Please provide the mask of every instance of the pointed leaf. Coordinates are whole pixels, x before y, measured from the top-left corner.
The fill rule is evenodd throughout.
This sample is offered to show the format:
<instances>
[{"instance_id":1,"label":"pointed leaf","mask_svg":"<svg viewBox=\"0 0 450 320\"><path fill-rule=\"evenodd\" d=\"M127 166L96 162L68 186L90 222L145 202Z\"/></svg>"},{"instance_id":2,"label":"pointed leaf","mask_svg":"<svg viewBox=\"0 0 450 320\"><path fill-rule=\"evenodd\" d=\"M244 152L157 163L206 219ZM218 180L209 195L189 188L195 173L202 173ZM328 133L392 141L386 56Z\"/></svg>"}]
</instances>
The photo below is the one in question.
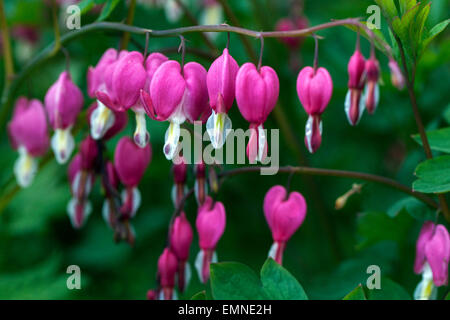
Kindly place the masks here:
<instances>
[{"instance_id":1,"label":"pointed leaf","mask_svg":"<svg viewBox=\"0 0 450 320\"><path fill-rule=\"evenodd\" d=\"M446 155L435 158L427 160L421 163L417 166L415 174L419 178L413 184L413 190L426 193L442 193L450 191L450 155Z\"/></svg>"},{"instance_id":2,"label":"pointed leaf","mask_svg":"<svg viewBox=\"0 0 450 320\"><path fill-rule=\"evenodd\" d=\"M361 284L358 285L358 286L344 297L343 300L367 300L363 288Z\"/></svg>"}]
</instances>

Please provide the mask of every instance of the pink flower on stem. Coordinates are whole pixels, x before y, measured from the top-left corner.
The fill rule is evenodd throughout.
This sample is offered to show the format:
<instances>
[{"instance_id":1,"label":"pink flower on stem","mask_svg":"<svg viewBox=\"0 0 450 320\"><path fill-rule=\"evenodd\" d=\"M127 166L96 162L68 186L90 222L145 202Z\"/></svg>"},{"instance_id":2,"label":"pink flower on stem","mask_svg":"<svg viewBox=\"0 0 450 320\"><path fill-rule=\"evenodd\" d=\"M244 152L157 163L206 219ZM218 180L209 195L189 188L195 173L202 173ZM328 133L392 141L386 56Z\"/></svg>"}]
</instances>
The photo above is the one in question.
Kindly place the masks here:
<instances>
[{"instance_id":1,"label":"pink flower on stem","mask_svg":"<svg viewBox=\"0 0 450 320\"><path fill-rule=\"evenodd\" d=\"M204 121L209 115L210 109L207 103L206 74L206 70L199 64L195 62L189 62L183 67L176 61L170 60L162 64L156 71L150 84L150 95L141 89L141 97L143 105L148 115L153 119L160 121L169 121L170 124L165 136L165 143L163 149L165 156L169 161L173 158L177 149L180 135L180 125L187 119L190 123L199 120Z\"/></svg>"},{"instance_id":2,"label":"pink flower on stem","mask_svg":"<svg viewBox=\"0 0 450 320\"><path fill-rule=\"evenodd\" d=\"M123 112L119 111L111 110L103 106L99 101L95 101L89 107L87 116L91 125L91 136L97 140L101 139L104 141L108 140L124 129L128 121L128 117L127 112ZM98 126L94 128L92 126L94 121L93 118L98 117L98 111L103 108L103 112L107 109L107 118L111 121L111 125L106 126L95 134L99 138L95 138L93 134L93 130L100 130ZM101 131L104 129L106 129L105 131Z\"/></svg>"},{"instance_id":3,"label":"pink flower on stem","mask_svg":"<svg viewBox=\"0 0 450 320\"><path fill-rule=\"evenodd\" d=\"M69 73L65 71L60 74L58 79L48 90L45 97L45 106L49 119L51 125L55 132L51 140L51 145L56 159L59 164L63 164L67 162L74 149L75 145L74 139L71 134L71 130L76 121L77 117L83 106L84 100L82 92L73 82Z\"/></svg>"},{"instance_id":4,"label":"pink flower on stem","mask_svg":"<svg viewBox=\"0 0 450 320\"><path fill-rule=\"evenodd\" d=\"M8 124L7 129L12 147L19 152L19 156L14 165L14 173L18 184L22 187L27 187L31 184L38 169L36 157L42 156L47 152L49 145L49 141L47 123L44 107L40 101L35 99L28 100L24 97L19 97L16 101L11 121Z\"/></svg>"},{"instance_id":5,"label":"pink flower on stem","mask_svg":"<svg viewBox=\"0 0 450 320\"><path fill-rule=\"evenodd\" d=\"M160 282L161 288L159 300L172 300L177 298L174 290L176 273L177 273L178 263L177 259L173 252L169 248L165 248L158 260L158 274Z\"/></svg>"},{"instance_id":6,"label":"pink flower on stem","mask_svg":"<svg viewBox=\"0 0 450 320\"><path fill-rule=\"evenodd\" d=\"M391 72L391 81L392 83L397 89L402 90L405 86L405 79L401 70L396 61L392 58L391 57L388 64Z\"/></svg>"},{"instance_id":7,"label":"pink flower on stem","mask_svg":"<svg viewBox=\"0 0 450 320\"><path fill-rule=\"evenodd\" d=\"M174 163L172 168L174 177L174 181L175 183L172 189L172 200L175 207L179 207L178 206L181 200L184 196L186 189L185 185L187 176L187 167L185 159L181 155Z\"/></svg>"},{"instance_id":8,"label":"pink flower on stem","mask_svg":"<svg viewBox=\"0 0 450 320\"><path fill-rule=\"evenodd\" d=\"M108 226L113 229L117 226L119 214L119 208L118 208L115 196L115 192L117 192L119 185L119 178L113 163L109 161L106 164L104 169L105 171L102 176L102 186L105 194L105 198L102 209L102 214L104 219Z\"/></svg>"},{"instance_id":9,"label":"pink flower on stem","mask_svg":"<svg viewBox=\"0 0 450 320\"><path fill-rule=\"evenodd\" d=\"M422 279L416 288L414 295L415 299L420 300L436 299L437 293L436 287L442 286L448 284L448 266L450 259L450 236L446 228L442 224L436 225L430 221L424 223L420 233L416 245L416 257L414 267L415 273L422 275Z\"/></svg>"},{"instance_id":10,"label":"pink flower on stem","mask_svg":"<svg viewBox=\"0 0 450 320\"><path fill-rule=\"evenodd\" d=\"M149 135L146 128L144 113L144 109L141 104L139 98L141 90L145 87L147 79L147 73L144 66L144 57L140 52L132 51L119 54L118 60L108 66L105 71L105 77L106 91L97 91L96 94L99 101L109 108L116 111L125 111L131 108L135 112L137 124L134 136L135 143L143 149L149 141Z\"/></svg>"},{"instance_id":11,"label":"pink flower on stem","mask_svg":"<svg viewBox=\"0 0 450 320\"><path fill-rule=\"evenodd\" d=\"M333 87L333 83L330 75L326 69L321 67L316 70L309 66L302 69L299 74L297 80L297 91L299 99L308 115L309 115L305 129L305 144L308 150L312 153L316 152L320 145L322 140L322 124L321 115L325 110L331 98Z\"/></svg>"},{"instance_id":12,"label":"pink flower on stem","mask_svg":"<svg viewBox=\"0 0 450 320\"><path fill-rule=\"evenodd\" d=\"M226 220L225 209L221 202L216 202L214 203L212 198L206 197L205 201L202 206L199 207L196 222L196 227L199 238L199 245L201 250L196 258L195 264L200 280L204 283L209 279L210 269L210 262L217 262L217 255L215 251L215 248L225 229Z\"/></svg>"},{"instance_id":13,"label":"pink flower on stem","mask_svg":"<svg viewBox=\"0 0 450 320\"><path fill-rule=\"evenodd\" d=\"M150 144L143 148L141 148L134 143L133 140L127 137L122 137L119 141L116 147L114 157L114 165L118 176L120 180L126 187L122 195L123 204L121 208L121 216L127 219L131 218L135 215L141 200L141 196L137 186L142 178L151 160L152 153Z\"/></svg>"},{"instance_id":14,"label":"pink flower on stem","mask_svg":"<svg viewBox=\"0 0 450 320\"><path fill-rule=\"evenodd\" d=\"M87 75L88 96L95 99L97 91L107 94L108 89L106 84L107 80L111 81L115 63L118 59L119 55L123 55L127 52L122 50L120 54L116 49L109 48L111 49L106 50L95 67L89 67ZM107 131L115 125L116 116L119 112L115 112L104 105L101 101L97 100L96 106L89 117L91 132L92 137L97 140L103 138Z\"/></svg>"},{"instance_id":15,"label":"pink flower on stem","mask_svg":"<svg viewBox=\"0 0 450 320\"><path fill-rule=\"evenodd\" d=\"M180 212L182 213L176 217L171 228L170 233L170 247L172 251L176 256L178 260L178 286L181 293L187 286L189 282L191 273L189 264L187 262L189 256L190 246L192 242L193 237L193 233L192 228L189 222L186 217L184 212Z\"/></svg>"},{"instance_id":16,"label":"pink flower on stem","mask_svg":"<svg viewBox=\"0 0 450 320\"><path fill-rule=\"evenodd\" d=\"M282 264L283 253L287 242L304 221L306 215L307 207L304 197L299 192L291 192L289 195L283 186L278 185L271 188L267 193L264 199L264 211L265 217L271 231L274 242L269 252L269 257L271 257L280 264Z\"/></svg>"},{"instance_id":17,"label":"pink flower on stem","mask_svg":"<svg viewBox=\"0 0 450 320\"><path fill-rule=\"evenodd\" d=\"M72 194L72 198L69 202L67 208L67 212L73 227L78 229L82 227L93 209L88 199L90 193L95 179L95 169L98 153L98 149L96 141L89 136L81 142L79 153L73 158L68 168L68 178L70 183Z\"/></svg>"},{"instance_id":18,"label":"pink flower on stem","mask_svg":"<svg viewBox=\"0 0 450 320\"><path fill-rule=\"evenodd\" d=\"M370 58L366 61L365 66L366 81L364 97L365 102L365 106L369 114L373 114L375 111L379 101L379 87L378 83L380 70L379 69L379 63L373 53Z\"/></svg>"},{"instance_id":19,"label":"pink flower on stem","mask_svg":"<svg viewBox=\"0 0 450 320\"><path fill-rule=\"evenodd\" d=\"M236 79L236 100L240 111L242 115L250 124L251 134L247 148L247 156L251 164L257 161L262 162L267 155L267 141L266 132L263 127L263 124L266 120L268 116L275 106L278 99L279 91L279 81L276 73L271 67L263 66L258 70L253 63L245 63L239 70Z\"/></svg>"},{"instance_id":20,"label":"pink flower on stem","mask_svg":"<svg viewBox=\"0 0 450 320\"><path fill-rule=\"evenodd\" d=\"M221 148L225 142L226 138L232 127L232 123L227 114L229 110L232 106L235 98L236 77L239 70L239 66L232 56L229 53L226 47L221 55L211 64L207 74L207 85L210 105L212 109L212 113L207 122L206 126L212 145L216 149Z\"/></svg>"},{"instance_id":21,"label":"pink flower on stem","mask_svg":"<svg viewBox=\"0 0 450 320\"><path fill-rule=\"evenodd\" d=\"M359 39L358 41L357 48L354 53L350 59L348 66L348 72L349 76L348 85L349 90L348 90L345 101L345 111L349 122L353 127L360 121L362 114L364 110L364 99L361 98L365 82L365 67L366 63L364 58L360 51L359 46Z\"/></svg>"}]
</instances>

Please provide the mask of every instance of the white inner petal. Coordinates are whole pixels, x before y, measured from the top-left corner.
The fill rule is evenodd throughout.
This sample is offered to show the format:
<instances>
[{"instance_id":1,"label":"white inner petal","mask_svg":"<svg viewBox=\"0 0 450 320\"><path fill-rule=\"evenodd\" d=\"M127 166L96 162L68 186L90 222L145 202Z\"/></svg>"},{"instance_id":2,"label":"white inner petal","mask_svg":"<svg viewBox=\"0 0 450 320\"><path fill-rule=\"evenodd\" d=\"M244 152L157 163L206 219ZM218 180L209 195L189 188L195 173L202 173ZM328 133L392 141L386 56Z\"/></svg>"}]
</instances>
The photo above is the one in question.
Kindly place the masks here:
<instances>
[{"instance_id":1,"label":"white inner petal","mask_svg":"<svg viewBox=\"0 0 450 320\"><path fill-rule=\"evenodd\" d=\"M27 150L21 145L18 150L19 156L14 165L14 172L18 185L23 188L30 186L36 174L37 170L37 161L32 156L28 154Z\"/></svg>"},{"instance_id":2,"label":"white inner petal","mask_svg":"<svg viewBox=\"0 0 450 320\"><path fill-rule=\"evenodd\" d=\"M433 281L433 277L431 269L428 263L425 263L422 273L422 279L417 286L414 292L414 299L417 300L435 300L437 297L437 289L434 285Z\"/></svg>"},{"instance_id":3,"label":"white inner petal","mask_svg":"<svg viewBox=\"0 0 450 320\"><path fill-rule=\"evenodd\" d=\"M115 121L115 116L113 112L108 108L104 104L97 100L97 108L95 108L90 117L91 133L92 138L96 140L103 138L105 134L113 125Z\"/></svg>"},{"instance_id":4,"label":"white inner petal","mask_svg":"<svg viewBox=\"0 0 450 320\"><path fill-rule=\"evenodd\" d=\"M166 132L165 137L165 143L163 149L163 151L165 155L168 160L172 160L174 156L177 149L180 136L180 125L177 123L171 121L169 127Z\"/></svg>"},{"instance_id":5,"label":"white inner petal","mask_svg":"<svg viewBox=\"0 0 450 320\"><path fill-rule=\"evenodd\" d=\"M136 124L136 128L134 134L134 141L139 147L144 148L148 143L150 139L150 136L147 130L146 125L145 112L142 110L137 110L139 111L135 111Z\"/></svg>"},{"instance_id":6,"label":"white inner petal","mask_svg":"<svg viewBox=\"0 0 450 320\"><path fill-rule=\"evenodd\" d=\"M51 147L55 155L56 161L60 164L65 164L69 160L70 156L73 151L75 147L75 142L73 137L71 134L70 127L66 129L56 129L51 139Z\"/></svg>"},{"instance_id":7,"label":"white inner petal","mask_svg":"<svg viewBox=\"0 0 450 320\"><path fill-rule=\"evenodd\" d=\"M230 132L232 127L232 123L230 117L225 113L217 113L217 115L213 109L211 116L207 119L206 128L212 145L214 149L218 149L222 148L225 142L227 137Z\"/></svg>"}]
</instances>

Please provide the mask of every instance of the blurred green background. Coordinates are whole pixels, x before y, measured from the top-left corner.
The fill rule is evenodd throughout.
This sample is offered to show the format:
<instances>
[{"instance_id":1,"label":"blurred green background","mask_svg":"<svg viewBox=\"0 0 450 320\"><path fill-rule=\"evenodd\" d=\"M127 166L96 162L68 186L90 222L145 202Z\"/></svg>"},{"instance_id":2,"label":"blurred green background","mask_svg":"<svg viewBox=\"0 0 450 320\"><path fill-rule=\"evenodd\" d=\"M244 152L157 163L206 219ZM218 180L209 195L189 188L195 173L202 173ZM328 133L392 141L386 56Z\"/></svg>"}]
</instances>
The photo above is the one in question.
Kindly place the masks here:
<instances>
[{"instance_id":1,"label":"blurred green background","mask_svg":"<svg viewBox=\"0 0 450 320\"><path fill-rule=\"evenodd\" d=\"M137 235L135 247L113 243L112 232L103 221L101 214L102 199L98 180L90 197L94 210L84 229L73 230L66 213L66 205L70 197L66 174L67 166L59 166L53 160L40 171L31 187L18 192L0 214L0 299L144 299L147 290L155 286L156 262L165 245L168 223L173 210L170 194L172 186L171 165L163 156L162 149L167 124L148 120L153 150L153 159L141 183L142 204L133 222ZM338 211L334 209L335 200L351 188L353 180L329 177L312 177L295 175L292 182L292 189L301 192L308 202L307 218L288 244L283 264L301 283L311 299L339 299L368 278L366 270L369 265L379 265L383 275L400 284L410 297L420 278L413 273L415 241L423 220L433 216L433 212L408 200L417 210L403 210L398 201L408 198L403 194L372 183L365 183L361 193L350 198L344 209ZM352 128L346 120L343 103L347 87L347 62L354 49L355 33L341 26L320 32L319 64L329 70L334 82L333 97L323 117L323 139L321 148L313 156L308 153L303 142L306 114L298 101L295 85L299 68L291 69L288 49L276 39L266 39L263 64L275 68L280 79L279 107L283 110L292 128L298 148L292 148L282 133L280 140L280 165L308 165L316 167L360 171L391 177L409 186L414 179L413 173L417 164L424 159L424 152L410 137L417 131L406 91L401 92L391 86L386 58L379 53L383 82L379 107L373 117L365 113L358 126ZM227 179L216 198L226 206L227 226L217 248L220 261L239 261L258 271L265 260L272 241L262 210L263 196L272 185L286 183L288 175L265 176L246 174ZM449 75L450 39L448 33L439 36L422 58L417 73L417 92L421 114L428 129L449 124L450 106ZM12 37L12 43L16 71L20 69L41 50L53 41L51 9L44 0L5 0L5 11L10 29L24 24L38 30L39 40L26 50L22 38ZM95 65L102 54L109 47L117 48L122 34L115 32L93 32L76 39L65 46L70 52L72 78L84 91L86 108L91 102L86 93L86 73L88 66ZM278 19L290 15L290 1L260 0L247 1L229 0L229 4L242 26L256 30L273 30ZM349 17L367 17L366 10L372 1L305 0L304 14L312 25ZM19 89L18 93L43 100L46 91L65 67L64 54L60 54L37 68ZM167 22L163 9L148 5L152 1L138 1L133 25L156 29L165 29L192 24L185 15L176 23ZM8 143L6 132L2 132L0 144L0 183L4 186L12 176L13 164L17 156ZM168 55L175 60L181 57L173 50L180 43L177 38L150 38L150 51L170 49ZM81 266L82 290L68 290L66 286L66 268L70 265ZM433 0L428 26L447 18L449 5L447 0ZM313 65L314 41L309 37L294 54L305 65ZM230 52L240 65L250 60L238 36L231 34ZM120 1L107 20L120 22L127 16L126 1ZM209 51L199 34L187 34L187 47ZM204 288L194 271L191 282L183 297L188 298ZM230 112L234 129L249 127L234 105ZM187 202L186 213L191 225L195 224L196 206L194 199ZM145 40L143 36L133 35L128 49L141 50ZM212 60L188 53L187 61L198 61L208 68ZM98 13L92 11L82 16L81 26L97 20ZM202 9L196 1L188 1L188 6L195 17L200 17ZM226 44L226 34L221 34L212 42L221 50ZM195 234L190 260L192 266L198 250L197 238ZM269 129L279 127L272 113L265 126ZM128 126L121 134L131 135L135 126L131 116ZM107 143L109 155L113 154L117 138ZM255 52L259 52L259 40L248 38ZM368 41L362 40L362 49L367 58L369 51ZM87 134L87 125L77 135L78 142ZM194 185L193 172L189 171L188 186ZM382 19L382 32L387 35L387 23ZM5 200L6 190L2 188L1 201ZM448 288L441 288L440 298ZM0 67L4 75L3 59Z\"/></svg>"}]
</instances>

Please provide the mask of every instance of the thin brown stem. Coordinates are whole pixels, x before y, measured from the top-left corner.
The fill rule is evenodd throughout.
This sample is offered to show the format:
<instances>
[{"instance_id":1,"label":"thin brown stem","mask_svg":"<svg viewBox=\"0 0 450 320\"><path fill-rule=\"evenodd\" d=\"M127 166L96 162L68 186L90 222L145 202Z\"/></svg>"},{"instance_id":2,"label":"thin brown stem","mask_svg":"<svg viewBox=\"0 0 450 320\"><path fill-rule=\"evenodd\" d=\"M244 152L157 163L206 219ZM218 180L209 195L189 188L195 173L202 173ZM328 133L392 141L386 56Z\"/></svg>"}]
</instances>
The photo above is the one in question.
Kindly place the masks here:
<instances>
[{"instance_id":1,"label":"thin brown stem","mask_svg":"<svg viewBox=\"0 0 450 320\"><path fill-rule=\"evenodd\" d=\"M296 166L298 167L290 166L280 167L278 172L285 173L291 173L311 175L322 176L328 176L348 178L361 180L379 183L395 189L412 196L420 200L433 208L439 208L438 204L431 198L421 193L414 191L408 187L392 179L372 174L352 171L319 168ZM218 177L228 177L243 173L256 172L260 172L262 167L258 166L253 166L249 167L244 167L220 172Z\"/></svg>"},{"instance_id":2,"label":"thin brown stem","mask_svg":"<svg viewBox=\"0 0 450 320\"><path fill-rule=\"evenodd\" d=\"M136 0L130 0L130 4L129 7L128 12L125 23L127 25L132 25L134 18L136 4ZM120 47L121 50L125 50L127 48L130 37L130 33L129 32L125 32L123 35L121 42Z\"/></svg>"}]
</instances>

